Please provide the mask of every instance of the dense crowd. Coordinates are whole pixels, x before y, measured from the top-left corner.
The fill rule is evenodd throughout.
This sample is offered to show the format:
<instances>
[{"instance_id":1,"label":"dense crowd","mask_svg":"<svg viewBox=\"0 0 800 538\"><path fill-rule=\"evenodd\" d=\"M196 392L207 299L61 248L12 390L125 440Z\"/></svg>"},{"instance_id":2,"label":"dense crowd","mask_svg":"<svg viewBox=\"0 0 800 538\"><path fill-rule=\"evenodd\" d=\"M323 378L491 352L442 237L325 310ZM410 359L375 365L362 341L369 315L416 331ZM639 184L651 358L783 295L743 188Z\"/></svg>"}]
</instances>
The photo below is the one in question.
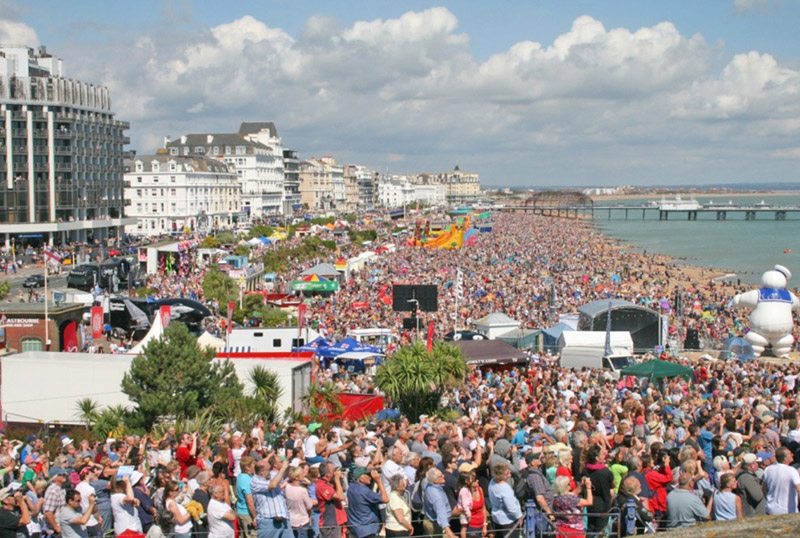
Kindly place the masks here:
<instances>
[{"instance_id":1,"label":"dense crowd","mask_svg":"<svg viewBox=\"0 0 800 538\"><path fill-rule=\"evenodd\" d=\"M323 424L255 425L243 433L224 426L220 431L184 433L96 441L61 438L59 450L49 454L41 440L31 435L25 443L3 439L1 446L0 533L74 538L129 531L218 538L245 537L325 538L426 535L468 538L512 536L534 519L541 531L572 538L590 533L635 534L650 528L675 528L705 521L797 512L800 477L792 459L800 450L800 424L796 400L800 370L796 365L705 361L694 362L694 379L668 379L662 385L632 378L617 380L601 371L567 371L543 359L524 368L471 370L464 387L445 393L444 402L461 417L451 422L435 416L402 417L395 421L334 419ZM635 510L636 517L628 527L627 510Z\"/></svg>"}]
</instances>

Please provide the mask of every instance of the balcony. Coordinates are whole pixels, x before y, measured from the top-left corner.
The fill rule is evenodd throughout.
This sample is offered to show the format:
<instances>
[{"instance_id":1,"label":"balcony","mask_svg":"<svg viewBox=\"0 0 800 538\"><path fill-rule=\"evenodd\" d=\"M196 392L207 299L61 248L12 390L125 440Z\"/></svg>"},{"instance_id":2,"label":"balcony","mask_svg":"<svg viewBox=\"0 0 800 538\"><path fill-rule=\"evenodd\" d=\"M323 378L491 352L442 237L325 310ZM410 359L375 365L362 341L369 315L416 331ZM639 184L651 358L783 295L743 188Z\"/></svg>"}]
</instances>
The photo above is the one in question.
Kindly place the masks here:
<instances>
[{"instance_id":1,"label":"balcony","mask_svg":"<svg viewBox=\"0 0 800 538\"><path fill-rule=\"evenodd\" d=\"M59 129L54 131L54 138L59 139L72 139L75 135L75 131L67 129Z\"/></svg>"},{"instance_id":2,"label":"balcony","mask_svg":"<svg viewBox=\"0 0 800 538\"><path fill-rule=\"evenodd\" d=\"M33 132L33 136L37 138L46 138L48 137L48 133L47 129L34 129Z\"/></svg>"},{"instance_id":3,"label":"balcony","mask_svg":"<svg viewBox=\"0 0 800 538\"><path fill-rule=\"evenodd\" d=\"M59 155L72 155L74 151L72 147L68 146L56 146L52 149L54 150L54 154Z\"/></svg>"},{"instance_id":4,"label":"balcony","mask_svg":"<svg viewBox=\"0 0 800 538\"><path fill-rule=\"evenodd\" d=\"M18 137L27 137L27 129L13 129L12 132L13 136Z\"/></svg>"},{"instance_id":5,"label":"balcony","mask_svg":"<svg viewBox=\"0 0 800 538\"><path fill-rule=\"evenodd\" d=\"M54 167L56 171L67 172L73 171L73 167L71 163L55 163Z\"/></svg>"}]
</instances>

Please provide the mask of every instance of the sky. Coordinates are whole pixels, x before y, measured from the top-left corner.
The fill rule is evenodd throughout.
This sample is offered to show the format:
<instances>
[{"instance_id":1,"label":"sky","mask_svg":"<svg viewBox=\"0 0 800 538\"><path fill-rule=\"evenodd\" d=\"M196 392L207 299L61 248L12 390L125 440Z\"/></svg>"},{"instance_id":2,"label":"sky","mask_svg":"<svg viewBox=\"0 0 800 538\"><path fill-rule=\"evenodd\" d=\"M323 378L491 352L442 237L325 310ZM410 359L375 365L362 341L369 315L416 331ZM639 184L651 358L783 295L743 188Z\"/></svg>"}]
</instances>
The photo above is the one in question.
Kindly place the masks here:
<instances>
[{"instance_id":1,"label":"sky","mask_svg":"<svg viewBox=\"0 0 800 538\"><path fill-rule=\"evenodd\" d=\"M130 122L131 148L144 155L162 147L164 137L193 133L236 132L241 121L274 121L285 146L298 150L301 158L333 156L342 164L362 164L386 174L450 171L454 168L479 173L483 186L544 187L799 182L800 153L800 0L722 0L651 2L632 0L423 1L353 0L346 2L299 0L226 1L142 0L127 3L103 0L0 0L0 43L47 47L48 52L63 59L68 77L109 87L116 117Z\"/></svg>"}]
</instances>

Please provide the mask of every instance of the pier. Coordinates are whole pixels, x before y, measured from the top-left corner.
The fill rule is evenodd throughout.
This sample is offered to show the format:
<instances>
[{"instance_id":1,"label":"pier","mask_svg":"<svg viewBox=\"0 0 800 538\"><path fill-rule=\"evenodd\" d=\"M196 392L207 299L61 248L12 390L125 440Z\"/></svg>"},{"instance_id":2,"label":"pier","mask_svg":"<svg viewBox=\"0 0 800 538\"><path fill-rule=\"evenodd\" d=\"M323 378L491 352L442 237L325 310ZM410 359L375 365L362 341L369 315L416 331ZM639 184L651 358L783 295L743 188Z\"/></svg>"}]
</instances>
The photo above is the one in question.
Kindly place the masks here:
<instances>
[{"instance_id":1,"label":"pier","mask_svg":"<svg viewBox=\"0 0 800 538\"><path fill-rule=\"evenodd\" d=\"M525 205L521 206L506 206L500 211L522 211L549 217L566 218L607 217L608 220L616 219L625 220L635 219L648 220L648 215L653 216L657 213L659 221L680 220L697 221L699 215L708 214L713 215L714 219L706 218L700 220L709 220L726 221L730 215L743 215L744 218L734 219L747 221L766 220L782 221L791 220L800 220L800 206L777 206L773 207L726 205L722 207L717 207L712 205L693 208L664 208L656 206L635 206L613 205L594 206L580 205L536 206ZM796 218L786 218L791 215Z\"/></svg>"}]
</instances>

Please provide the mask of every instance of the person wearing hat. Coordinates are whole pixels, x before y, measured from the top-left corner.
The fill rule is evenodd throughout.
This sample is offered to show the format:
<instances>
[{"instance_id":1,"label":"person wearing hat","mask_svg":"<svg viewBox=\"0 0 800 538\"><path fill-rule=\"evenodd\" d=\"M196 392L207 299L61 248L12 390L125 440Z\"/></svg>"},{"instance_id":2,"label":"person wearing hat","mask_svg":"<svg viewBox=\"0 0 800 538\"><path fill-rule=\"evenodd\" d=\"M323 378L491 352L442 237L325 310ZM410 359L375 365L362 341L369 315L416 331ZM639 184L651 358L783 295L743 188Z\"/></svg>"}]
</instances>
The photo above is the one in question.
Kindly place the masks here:
<instances>
[{"instance_id":1,"label":"person wearing hat","mask_svg":"<svg viewBox=\"0 0 800 538\"><path fill-rule=\"evenodd\" d=\"M346 493L348 502L349 526L350 533L357 538L376 538L380 530L381 522L379 506L389 502L389 496L382 482L380 473L376 470L371 471L364 467L355 467L353 471L353 481L349 486ZM378 493L372 490L373 481L377 484Z\"/></svg>"},{"instance_id":2,"label":"person wearing hat","mask_svg":"<svg viewBox=\"0 0 800 538\"><path fill-rule=\"evenodd\" d=\"M0 489L0 520L0 534L4 536L15 536L19 534L25 534L25 527L30 521L30 511L22 493L18 490L12 493L11 487Z\"/></svg>"},{"instance_id":3,"label":"person wearing hat","mask_svg":"<svg viewBox=\"0 0 800 538\"><path fill-rule=\"evenodd\" d=\"M81 508L82 500L82 496L80 492L76 490L70 490L66 492L64 508L59 513L58 519L63 538L89 538L89 533L87 529L87 525L94 516L93 515L96 510L96 500L94 495L90 495L88 504L85 510Z\"/></svg>"},{"instance_id":4,"label":"person wearing hat","mask_svg":"<svg viewBox=\"0 0 800 538\"><path fill-rule=\"evenodd\" d=\"M61 510L66 504L63 486L66 480L66 470L57 470L55 475L51 477L50 484L45 492L43 507L48 528L54 533L61 534L61 529L58 517Z\"/></svg>"},{"instance_id":5,"label":"person wearing hat","mask_svg":"<svg viewBox=\"0 0 800 538\"><path fill-rule=\"evenodd\" d=\"M102 528L96 503L96 492L95 488L91 486L90 482L96 481L98 477L98 469L94 465L89 465L82 468L79 474L82 481L75 486L75 490L79 492L81 496L81 502L80 506L81 512L85 512L90 504L90 498L92 501L93 511L87 522L83 523L89 536L102 536Z\"/></svg>"},{"instance_id":6,"label":"person wearing hat","mask_svg":"<svg viewBox=\"0 0 800 538\"><path fill-rule=\"evenodd\" d=\"M755 474L762 460L756 454L748 453L742 457L742 466L736 475L738 485L737 492L742 499L742 509L744 518L765 515L766 513L766 499L763 488L763 481Z\"/></svg>"}]
</instances>

